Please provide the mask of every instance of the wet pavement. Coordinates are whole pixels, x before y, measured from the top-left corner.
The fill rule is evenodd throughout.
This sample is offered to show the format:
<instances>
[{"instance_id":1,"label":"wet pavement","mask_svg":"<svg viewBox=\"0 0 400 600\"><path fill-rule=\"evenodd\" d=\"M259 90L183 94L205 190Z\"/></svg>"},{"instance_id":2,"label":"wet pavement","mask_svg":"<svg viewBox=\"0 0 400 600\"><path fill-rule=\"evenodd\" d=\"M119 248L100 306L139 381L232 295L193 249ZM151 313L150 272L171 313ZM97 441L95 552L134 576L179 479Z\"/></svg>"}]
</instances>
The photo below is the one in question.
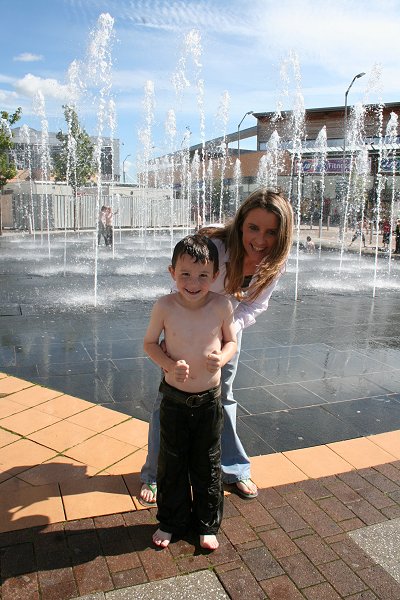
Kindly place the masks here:
<instances>
[{"instance_id":1,"label":"wet pavement","mask_svg":"<svg viewBox=\"0 0 400 600\"><path fill-rule=\"evenodd\" d=\"M159 586L152 590L152 581L169 580L171 598L179 597L179 586L197 585L184 574L213 572L207 584L231 597L284 599L400 598L400 585L394 576L400 559L397 553L385 562L358 543L364 534L349 536L349 531L365 531L370 527L393 523L392 536L398 535L400 511L400 314L398 261L346 253L339 269L340 255L335 249L311 256L292 254L287 271L272 298L269 309L245 332L234 394L239 404L238 432L252 460L254 477L261 489L258 500L245 502L227 490L220 550L206 555L191 538L173 543L167 551L155 551L149 542L155 523L155 510L141 510L137 503L138 473L146 448L145 431L160 373L142 351L142 340L154 296L168 291L168 278L160 274L167 266L171 242L164 237L143 249L136 238L123 239L114 258L100 249L98 306L93 308L92 277L84 251L62 275L64 246L60 243L58 258L46 263L46 248L21 248L13 237L0 240L0 397L1 468L0 499L14 516L3 522L1 538L2 598L72 598L89 593L91 598L162 598ZM41 498L61 498L55 513L31 524L32 515L18 523L17 499L27 486ZM89 494L81 481L100 481L113 483L113 502L96 513L94 496L85 510L68 507L68 498ZM89 430L96 418L84 421L82 416L88 409L122 430L117 434L110 425L97 428L93 450L85 437L76 442L77 428ZM51 451L35 461L16 464L5 451L18 442L30 457L29 443ZM24 473L58 456L64 459L64 475L31 477ZM97 458L102 437L119 441L118 457ZM85 403L66 415L56 403L71 396ZM57 446L60 434L50 439L51 430L61 425L76 441ZM55 393L34 402L32 392L42 385ZM32 386L28 394L11 386L17 380ZM78 479L83 487L67 487L70 479ZM39 412L48 420L32 425ZM293 469L284 477L282 463ZM85 465L84 473L79 474L78 465ZM147 592L135 586L147 584ZM134 248L135 264L129 257ZM9 507L10 492L15 501Z\"/></svg>"}]
</instances>

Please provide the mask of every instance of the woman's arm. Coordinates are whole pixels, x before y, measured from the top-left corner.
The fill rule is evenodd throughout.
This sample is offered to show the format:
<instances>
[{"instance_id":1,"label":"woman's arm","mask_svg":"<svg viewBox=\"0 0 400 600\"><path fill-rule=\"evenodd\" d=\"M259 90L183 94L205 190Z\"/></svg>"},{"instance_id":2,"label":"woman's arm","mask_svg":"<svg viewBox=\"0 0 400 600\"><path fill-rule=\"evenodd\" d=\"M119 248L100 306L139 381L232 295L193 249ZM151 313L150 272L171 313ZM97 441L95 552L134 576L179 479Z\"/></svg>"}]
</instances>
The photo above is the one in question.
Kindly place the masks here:
<instances>
[{"instance_id":1,"label":"woman's arm","mask_svg":"<svg viewBox=\"0 0 400 600\"><path fill-rule=\"evenodd\" d=\"M208 355L206 363L208 372L214 373L223 367L234 355L237 351L237 342L234 319L234 313L232 304L226 297L219 297L219 301L222 307L222 324L221 328L222 338L222 345L221 350L215 351Z\"/></svg>"},{"instance_id":2,"label":"woman's arm","mask_svg":"<svg viewBox=\"0 0 400 600\"><path fill-rule=\"evenodd\" d=\"M254 301L247 300L243 300L236 305L234 313L235 327L236 332L246 328L255 323L258 316L262 313L267 310L270 298L280 278L281 272L260 294Z\"/></svg>"}]
</instances>

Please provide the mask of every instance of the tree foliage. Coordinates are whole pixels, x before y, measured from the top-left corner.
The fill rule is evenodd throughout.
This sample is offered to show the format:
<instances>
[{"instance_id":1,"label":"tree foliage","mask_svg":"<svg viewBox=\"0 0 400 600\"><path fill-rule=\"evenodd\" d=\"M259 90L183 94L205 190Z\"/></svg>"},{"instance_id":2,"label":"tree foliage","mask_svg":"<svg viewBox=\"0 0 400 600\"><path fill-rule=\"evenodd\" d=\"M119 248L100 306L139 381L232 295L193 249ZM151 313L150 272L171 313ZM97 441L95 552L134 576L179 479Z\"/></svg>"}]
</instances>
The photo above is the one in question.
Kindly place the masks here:
<instances>
[{"instance_id":1,"label":"tree foliage","mask_svg":"<svg viewBox=\"0 0 400 600\"><path fill-rule=\"evenodd\" d=\"M10 160L10 156L9 152L13 145L11 130L11 126L15 124L21 117L22 109L19 107L12 115L6 111L1 111L0 115L0 190L1 191L8 181L16 175L17 171L14 163Z\"/></svg>"},{"instance_id":2,"label":"tree foliage","mask_svg":"<svg viewBox=\"0 0 400 600\"><path fill-rule=\"evenodd\" d=\"M56 136L61 143L61 149L53 155L53 173L56 179L60 181L66 181L71 185L75 197L79 188L88 183L90 179L96 172L96 166L94 160L94 145L86 131L81 126L75 108L68 105L63 105L65 119L68 127L68 133L58 132Z\"/></svg>"}]
</instances>

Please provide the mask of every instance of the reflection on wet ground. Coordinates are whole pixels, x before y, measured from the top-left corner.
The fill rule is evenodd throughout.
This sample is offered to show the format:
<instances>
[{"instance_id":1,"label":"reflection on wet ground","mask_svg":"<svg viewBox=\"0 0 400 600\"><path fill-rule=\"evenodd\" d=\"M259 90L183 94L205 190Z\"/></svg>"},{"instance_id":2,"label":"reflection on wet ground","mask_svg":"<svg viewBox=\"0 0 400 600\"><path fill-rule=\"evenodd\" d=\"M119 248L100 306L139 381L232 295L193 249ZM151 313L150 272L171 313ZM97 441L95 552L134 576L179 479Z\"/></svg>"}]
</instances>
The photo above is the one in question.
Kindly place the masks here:
<instances>
[{"instance_id":1,"label":"reflection on wet ground","mask_svg":"<svg viewBox=\"0 0 400 600\"><path fill-rule=\"evenodd\" d=\"M342 260L338 251L298 255L298 296L294 301L297 259L295 250L266 312L244 334L240 365L235 383L235 395L238 402L238 430L249 455L267 454L400 429L400 262L379 258L376 265L374 258L345 254ZM92 234L81 234L79 238L55 236L49 248L38 236L35 242L17 236L3 237L0 242L0 370L148 421L159 378L158 369L143 354L142 341L153 300L169 290L170 280L167 272L172 244L183 235L180 231L172 242L168 234L157 233L146 237L126 232L116 240L114 252L102 247L98 248L96 308L94 304L94 269L96 254ZM371 295L375 283L375 299Z\"/></svg>"}]
</instances>

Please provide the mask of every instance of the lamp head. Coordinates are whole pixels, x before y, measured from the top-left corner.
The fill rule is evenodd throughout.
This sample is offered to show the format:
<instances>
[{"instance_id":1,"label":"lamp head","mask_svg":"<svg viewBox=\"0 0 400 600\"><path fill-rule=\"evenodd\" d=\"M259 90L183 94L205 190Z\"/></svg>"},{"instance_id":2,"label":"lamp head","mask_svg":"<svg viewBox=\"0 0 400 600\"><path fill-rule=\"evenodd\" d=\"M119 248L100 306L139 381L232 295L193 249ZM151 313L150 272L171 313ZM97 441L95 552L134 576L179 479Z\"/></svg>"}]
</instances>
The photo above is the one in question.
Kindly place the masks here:
<instances>
[{"instance_id":1,"label":"lamp head","mask_svg":"<svg viewBox=\"0 0 400 600\"><path fill-rule=\"evenodd\" d=\"M356 78L359 78L367 74L364 72L362 72L358 74L357 73Z\"/></svg>"}]
</instances>

